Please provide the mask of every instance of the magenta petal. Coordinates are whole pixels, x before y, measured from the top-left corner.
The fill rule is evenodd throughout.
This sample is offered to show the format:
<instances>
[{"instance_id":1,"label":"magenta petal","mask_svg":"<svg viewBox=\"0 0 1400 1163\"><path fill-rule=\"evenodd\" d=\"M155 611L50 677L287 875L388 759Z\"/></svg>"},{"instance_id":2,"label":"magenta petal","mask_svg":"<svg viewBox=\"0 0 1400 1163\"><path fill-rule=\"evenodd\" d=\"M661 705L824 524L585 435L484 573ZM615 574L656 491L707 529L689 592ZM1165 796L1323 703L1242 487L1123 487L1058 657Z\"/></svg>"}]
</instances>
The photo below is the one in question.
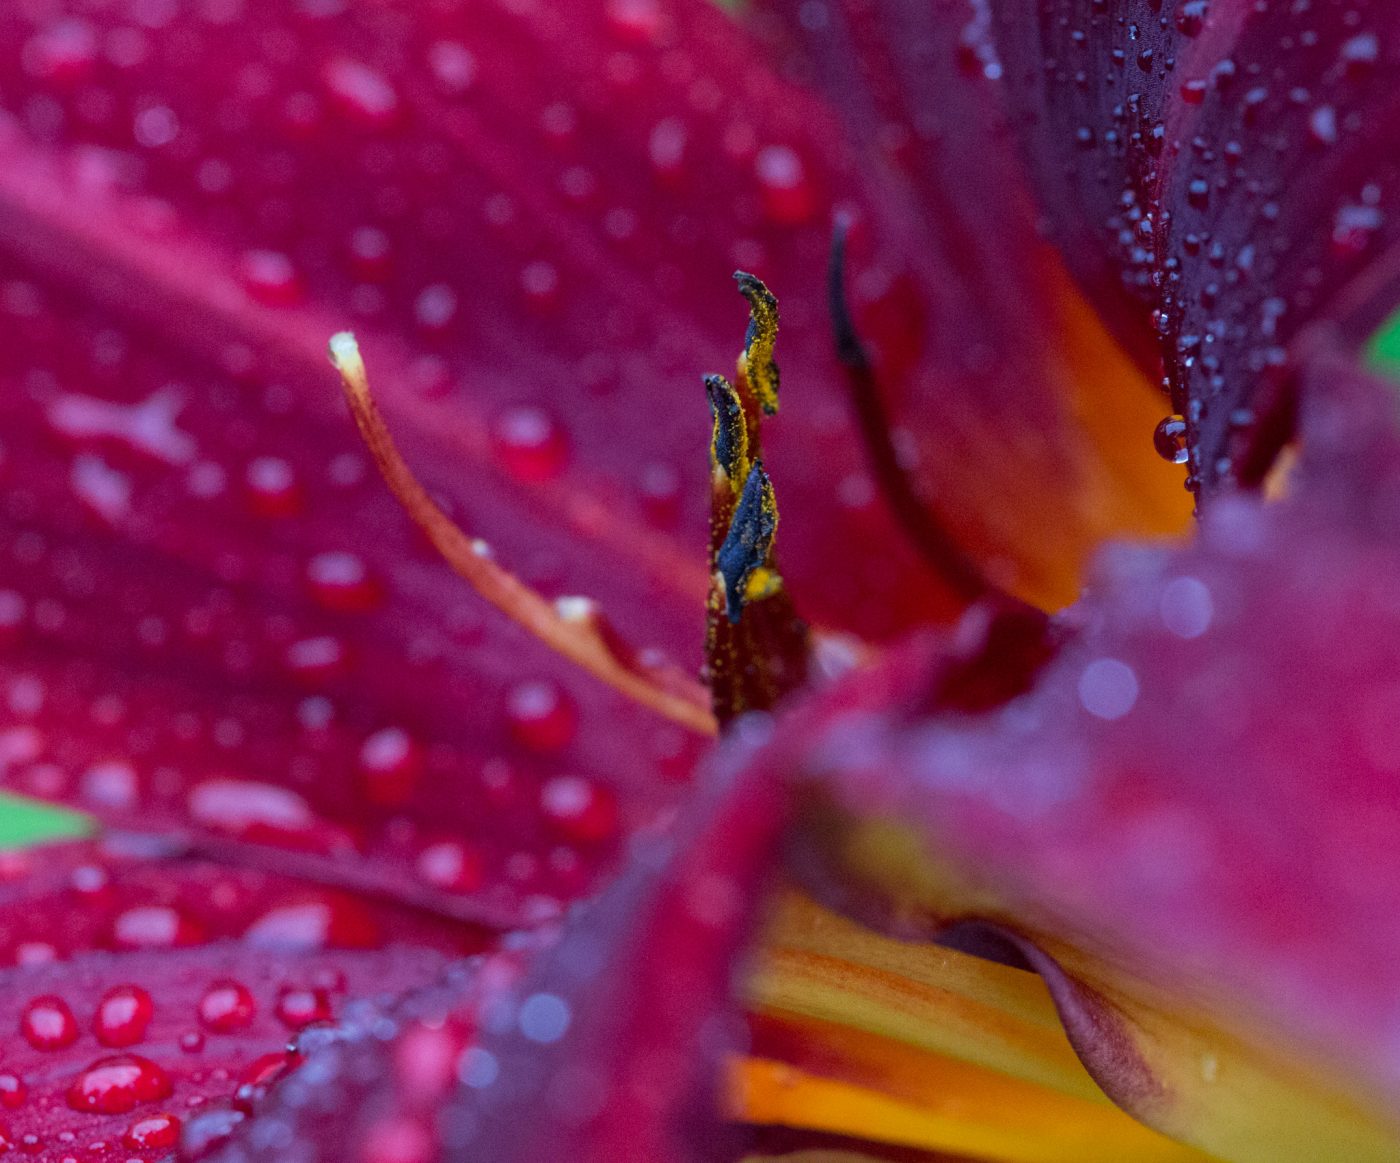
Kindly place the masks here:
<instances>
[{"instance_id":1,"label":"magenta petal","mask_svg":"<svg viewBox=\"0 0 1400 1163\"><path fill-rule=\"evenodd\" d=\"M1201 0L1168 6L1143 0L1110 6L1084 5L1065 0L1048 3L993 0L988 58L1006 93L1010 121L1022 142L1039 200L1054 224L1056 238L1072 270L1119 333L1145 358L1151 357L1148 317L1157 300L1153 263L1156 192L1164 146L1163 113L1175 97L1177 52L1184 30L1197 29L1208 6Z\"/></svg>"},{"instance_id":2,"label":"magenta petal","mask_svg":"<svg viewBox=\"0 0 1400 1163\"><path fill-rule=\"evenodd\" d=\"M690 805L674 836L646 835L633 840L631 865L596 901L581 907L552 945L506 951L473 966L451 995L419 999L398 1012L399 1041L392 1046L365 1037L339 1047L317 1076L290 1080L264 1118L301 1142L309 1161L343 1160L385 1128L414 1124L432 1127L432 1154L514 1163L569 1157L584 1163L664 1163L729 1157L715 1088L722 1054L737 1047L743 1031L732 996L736 963L762 900L786 813L786 796L771 778L751 773L711 782ZM451 1093L437 1111L426 1112L413 1060L422 1022L440 1026L445 1016L476 1034L457 1062ZM280 1159L273 1136L253 1126L230 1147L224 1163ZM740 720L739 731L761 731L755 720ZM534 954L520 974L520 953Z\"/></svg>"},{"instance_id":3,"label":"magenta petal","mask_svg":"<svg viewBox=\"0 0 1400 1163\"><path fill-rule=\"evenodd\" d=\"M0 970L0 1140L4 1151L56 1162L76 1154L105 1163L123 1163L132 1158L166 1158L179 1141L189 1142L253 1115L271 1087L298 1067L303 1055L286 1051L288 1043L334 1036L341 1017L372 998L387 1002L434 982L465 935L451 927L268 875L175 861L125 857L96 844L70 844L6 855L0 887L0 940L19 966ZM386 938L412 943L385 946Z\"/></svg>"},{"instance_id":4,"label":"magenta petal","mask_svg":"<svg viewBox=\"0 0 1400 1163\"><path fill-rule=\"evenodd\" d=\"M1400 966L1400 863L1391 840L1400 824L1395 734L1400 623L1392 580L1400 573L1400 444L1391 385L1366 376L1344 358L1321 356L1309 363L1302 427L1305 458L1290 498L1271 506L1243 497L1220 501L1204 519L1198 543L1185 549L1119 548L1105 554L1090 597L1069 616L1074 630L1028 693L979 716L927 713L929 663L943 648L903 653L787 726L789 742L808 740L804 770L833 792L846 814L899 834L911 847L850 848L860 837L829 829L807 836L844 855L838 887L854 902L916 930L962 916L990 918L1049 945L1068 971L1113 984L1120 999L1135 990L1201 1014L1263 1052L1311 1055L1362 1096L1400 1096Z\"/></svg>"},{"instance_id":5,"label":"magenta petal","mask_svg":"<svg viewBox=\"0 0 1400 1163\"><path fill-rule=\"evenodd\" d=\"M1400 53L1393 34L1394 6L1381 2L1354 11L1324 5L1302 14L1255 7L1213 12L1197 42L1183 44L1177 54L1178 97L1164 120L1169 146L1161 185L1157 259L1162 273L1164 352L1178 410L1187 416L1193 447L1192 471L1207 493L1231 482L1256 483L1292 430L1296 411L1286 349L1307 323L1332 320L1358 349L1393 306L1399 289L1395 258L1400 105L1390 80Z\"/></svg>"}]
</instances>

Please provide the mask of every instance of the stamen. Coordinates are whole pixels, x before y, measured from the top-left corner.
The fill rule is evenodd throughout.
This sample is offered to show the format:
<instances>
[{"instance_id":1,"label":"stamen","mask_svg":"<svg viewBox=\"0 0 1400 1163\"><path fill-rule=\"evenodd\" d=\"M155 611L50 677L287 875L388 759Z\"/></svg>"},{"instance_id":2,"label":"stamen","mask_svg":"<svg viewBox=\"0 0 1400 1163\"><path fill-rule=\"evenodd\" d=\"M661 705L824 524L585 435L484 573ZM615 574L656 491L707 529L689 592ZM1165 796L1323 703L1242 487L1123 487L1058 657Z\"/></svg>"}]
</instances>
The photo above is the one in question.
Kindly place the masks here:
<instances>
[{"instance_id":1,"label":"stamen","mask_svg":"<svg viewBox=\"0 0 1400 1163\"><path fill-rule=\"evenodd\" d=\"M776 499L771 481L760 462L754 462L732 519L728 535L716 555L717 570L723 580L726 598L726 614L731 624L738 624L748 601L775 593L779 583L775 572L764 568L772 550L778 522ZM759 582L751 595L750 584Z\"/></svg>"},{"instance_id":2,"label":"stamen","mask_svg":"<svg viewBox=\"0 0 1400 1163\"><path fill-rule=\"evenodd\" d=\"M721 375L709 375L704 379L714 423L711 440L711 465L718 485L720 477L737 494L749 474L748 435L743 405L734 387Z\"/></svg>"},{"instance_id":3,"label":"stamen","mask_svg":"<svg viewBox=\"0 0 1400 1163\"><path fill-rule=\"evenodd\" d=\"M750 308L750 319L744 342L744 348L738 359L738 373L741 380L745 381L765 414L774 415L779 411L779 370L773 356L779 322L777 299L762 281L750 274L740 271L733 275Z\"/></svg>"},{"instance_id":4,"label":"stamen","mask_svg":"<svg viewBox=\"0 0 1400 1163\"><path fill-rule=\"evenodd\" d=\"M834 228L828 273L829 311L839 360L845 369L849 392L872 471L894 516L924 558L959 597L968 602L1001 592L982 572L978 565L960 549L955 538L936 517L900 464L891 434L891 427L874 370L852 320L845 293L845 244L849 224L839 216Z\"/></svg>"},{"instance_id":5,"label":"stamen","mask_svg":"<svg viewBox=\"0 0 1400 1163\"><path fill-rule=\"evenodd\" d=\"M739 377L734 386L718 374L704 378L713 419L710 454L712 480L710 554L713 582L708 604L705 674L717 719L722 724L747 711L766 710L806 680L810 651L808 629L797 615L776 565L774 547L778 516L774 487L759 458L762 417L777 412L778 369L772 357L778 322L777 300L758 278L741 272L735 276L750 307L750 318L738 363Z\"/></svg>"},{"instance_id":6,"label":"stamen","mask_svg":"<svg viewBox=\"0 0 1400 1163\"><path fill-rule=\"evenodd\" d=\"M345 396L365 444L399 503L425 534L446 562L484 598L547 646L633 700L698 733L713 734L718 730L706 689L676 670L642 665L605 622L590 599L568 598L552 603L495 562L488 544L463 532L431 498L401 456L372 398L362 357L352 334L343 331L330 338L329 359L341 376Z\"/></svg>"}]
</instances>

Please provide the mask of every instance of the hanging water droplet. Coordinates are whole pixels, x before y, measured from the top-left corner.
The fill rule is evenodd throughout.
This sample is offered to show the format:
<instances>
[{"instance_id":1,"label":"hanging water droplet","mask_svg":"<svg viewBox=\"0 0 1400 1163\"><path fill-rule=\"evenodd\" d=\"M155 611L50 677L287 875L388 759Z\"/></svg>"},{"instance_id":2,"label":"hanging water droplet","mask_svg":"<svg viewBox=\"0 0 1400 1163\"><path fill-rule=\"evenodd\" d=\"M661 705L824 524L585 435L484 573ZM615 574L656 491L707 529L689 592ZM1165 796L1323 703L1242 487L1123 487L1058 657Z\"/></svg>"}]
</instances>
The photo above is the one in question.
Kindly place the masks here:
<instances>
[{"instance_id":1,"label":"hanging water droplet","mask_svg":"<svg viewBox=\"0 0 1400 1163\"><path fill-rule=\"evenodd\" d=\"M1153 436L1154 446L1158 454L1165 460L1174 464L1185 464L1189 454L1187 443L1187 427L1185 419L1178 415L1172 415L1165 418L1157 425Z\"/></svg>"}]
</instances>

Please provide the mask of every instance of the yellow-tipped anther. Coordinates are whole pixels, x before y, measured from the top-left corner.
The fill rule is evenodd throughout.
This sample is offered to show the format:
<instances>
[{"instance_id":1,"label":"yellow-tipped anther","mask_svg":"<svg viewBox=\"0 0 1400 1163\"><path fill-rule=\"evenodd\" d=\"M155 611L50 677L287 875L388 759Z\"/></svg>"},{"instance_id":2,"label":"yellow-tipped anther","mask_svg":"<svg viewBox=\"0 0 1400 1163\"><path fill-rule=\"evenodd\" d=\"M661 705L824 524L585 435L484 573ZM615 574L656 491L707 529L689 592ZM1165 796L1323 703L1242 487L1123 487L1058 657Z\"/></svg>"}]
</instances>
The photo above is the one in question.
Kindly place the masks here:
<instances>
[{"instance_id":1,"label":"yellow-tipped anther","mask_svg":"<svg viewBox=\"0 0 1400 1163\"><path fill-rule=\"evenodd\" d=\"M738 375L746 381L758 404L766 414L776 414L779 406L779 371L774 359L774 351L779 322L777 299L757 277L742 271L734 275L741 293L749 303L750 317L743 350L738 359Z\"/></svg>"}]
</instances>

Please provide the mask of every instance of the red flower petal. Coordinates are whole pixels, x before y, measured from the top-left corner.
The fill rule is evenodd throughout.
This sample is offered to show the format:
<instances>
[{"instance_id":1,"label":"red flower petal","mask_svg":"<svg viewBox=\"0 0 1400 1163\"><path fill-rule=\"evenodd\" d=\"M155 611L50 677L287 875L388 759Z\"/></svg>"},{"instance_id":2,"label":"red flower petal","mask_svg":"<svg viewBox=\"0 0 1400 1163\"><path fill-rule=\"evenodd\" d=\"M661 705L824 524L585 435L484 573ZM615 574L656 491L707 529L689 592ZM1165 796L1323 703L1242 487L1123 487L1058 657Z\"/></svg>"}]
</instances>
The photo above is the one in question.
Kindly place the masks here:
<instances>
[{"instance_id":1,"label":"red flower petal","mask_svg":"<svg viewBox=\"0 0 1400 1163\"><path fill-rule=\"evenodd\" d=\"M1236 483L1257 485L1293 432L1297 404L1287 347L1306 325L1323 317L1340 323L1358 348L1394 304L1397 292L1391 197L1400 120L1386 68L1395 50L1385 4L1354 12L1324 7L1301 14L1235 3L1186 0L1169 11L1138 3L1112 13L1059 5L1004 4L996 28L1018 125L1031 157L1040 195L1058 223L1065 248L1111 318L1125 284L1154 314L1175 409L1186 417L1193 479L1206 494Z\"/></svg>"},{"instance_id":2,"label":"red flower petal","mask_svg":"<svg viewBox=\"0 0 1400 1163\"><path fill-rule=\"evenodd\" d=\"M279 1159L277 1143L296 1139L313 1160L381 1161L365 1144L411 1141L423 1162L460 1153L501 1163L567 1156L593 1163L719 1157L725 1137L718 1125L717 1064L736 1034L731 964L749 931L785 816L785 799L777 785L763 777L713 783L682 821L678 837L637 837L633 864L597 901L581 910L561 935L489 958L452 990L415 999L396 1012L401 1037L393 1047L362 1034L320 1059L315 1077L295 1077L278 1090L261 1123L238 1135L223 1161ZM437 1057L428 1033L449 1023L455 1074L425 1068L425 1059ZM519 954L535 954L522 975ZM424 1073L438 1080L424 1089Z\"/></svg>"},{"instance_id":3,"label":"red flower petal","mask_svg":"<svg viewBox=\"0 0 1400 1163\"><path fill-rule=\"evenodd\" d=\"M1147 444L1164 407L1154 387L1139 376L1068 286L1058 259L1048 252L1006 113L988 11L956 3L828 3L817 16L809 5L774 0L789 34L779 42L794 70L823 84L863 150L864 220L853 235L852 288L856 321L873 354L886 405L894 418L898 459L944 524L995 573L1013 562L1017 572L1002 579L1039 604L1058 607L1078 596L1081 563L1104 537L1128 529L1157 532L1179 528L1182 500ZM1143 312L1127 311L1115 271L1108 319L1143 362ZM1096 243L1067 249L1075 273L1101 249Z\"/></svg>"},{"instance_id":4,"label":"red flower petal","mask_svg":"<svg viewBox=\"0 0 1400 1163\"><path fill-rule=\"evenodd\" d=\"M299 1065L300 1057L284 1048L309 1026L313 1040L333 1036L340 1017L368 999L392 999L433 982L466 935L458 929L270 875L181 862L133 860L87 843L8 854L0 894L0 941L22 965L0 971L0 1134L7 1149L53 1162L72 1156L124 1163L131 1158L164 1158L183 1136L186 1142L252 1114L268 1087ZM322 911L327 920L278 925L268 919L295 909ZM415 944L383 948L387 935Z\"/></svg>"},{"instance_id":5,"label":"red flower petal","mask_svg":"<svg viewBox=\"0 0 1400 1163\"><path fill-rule=\"evenodd\" d=\"M1114 1005L1067 989L1076 1031L1114 1096L1177 1135L1209 1135L1220 1126L1188 1120L1177 1103L1210 1111L1210 1088L1187 1078L1146 1079L1111 1014L1153 996L1158 1016L1188 1007L1260 1054L1314 1055L1359 1103L1400 1093L1394 949L1400 940L1400 869L1388 840L1400 818L1393 740L1394 659L1400 640L1391 580L1400 564L1395 534L1400 456L1390 388L1335 358L1312 364L1304 426L1306 456L1294 497L1270 507L1244 498L1217 505L1189 550L1120 549L1105 558L1092 597L1073 616L1075 631L1029 693L979 717L921 714L933 651L914 649L831 697L811 720L790 722L785 739L804 753L797 765L832 789L844 812L874 825L865 833L824 825L808 836L838 858L845 878L827 885L914 932L961 916L988 917L1050 943L1069 973L1112 984Z\"/></svg>"}]
</instances>

